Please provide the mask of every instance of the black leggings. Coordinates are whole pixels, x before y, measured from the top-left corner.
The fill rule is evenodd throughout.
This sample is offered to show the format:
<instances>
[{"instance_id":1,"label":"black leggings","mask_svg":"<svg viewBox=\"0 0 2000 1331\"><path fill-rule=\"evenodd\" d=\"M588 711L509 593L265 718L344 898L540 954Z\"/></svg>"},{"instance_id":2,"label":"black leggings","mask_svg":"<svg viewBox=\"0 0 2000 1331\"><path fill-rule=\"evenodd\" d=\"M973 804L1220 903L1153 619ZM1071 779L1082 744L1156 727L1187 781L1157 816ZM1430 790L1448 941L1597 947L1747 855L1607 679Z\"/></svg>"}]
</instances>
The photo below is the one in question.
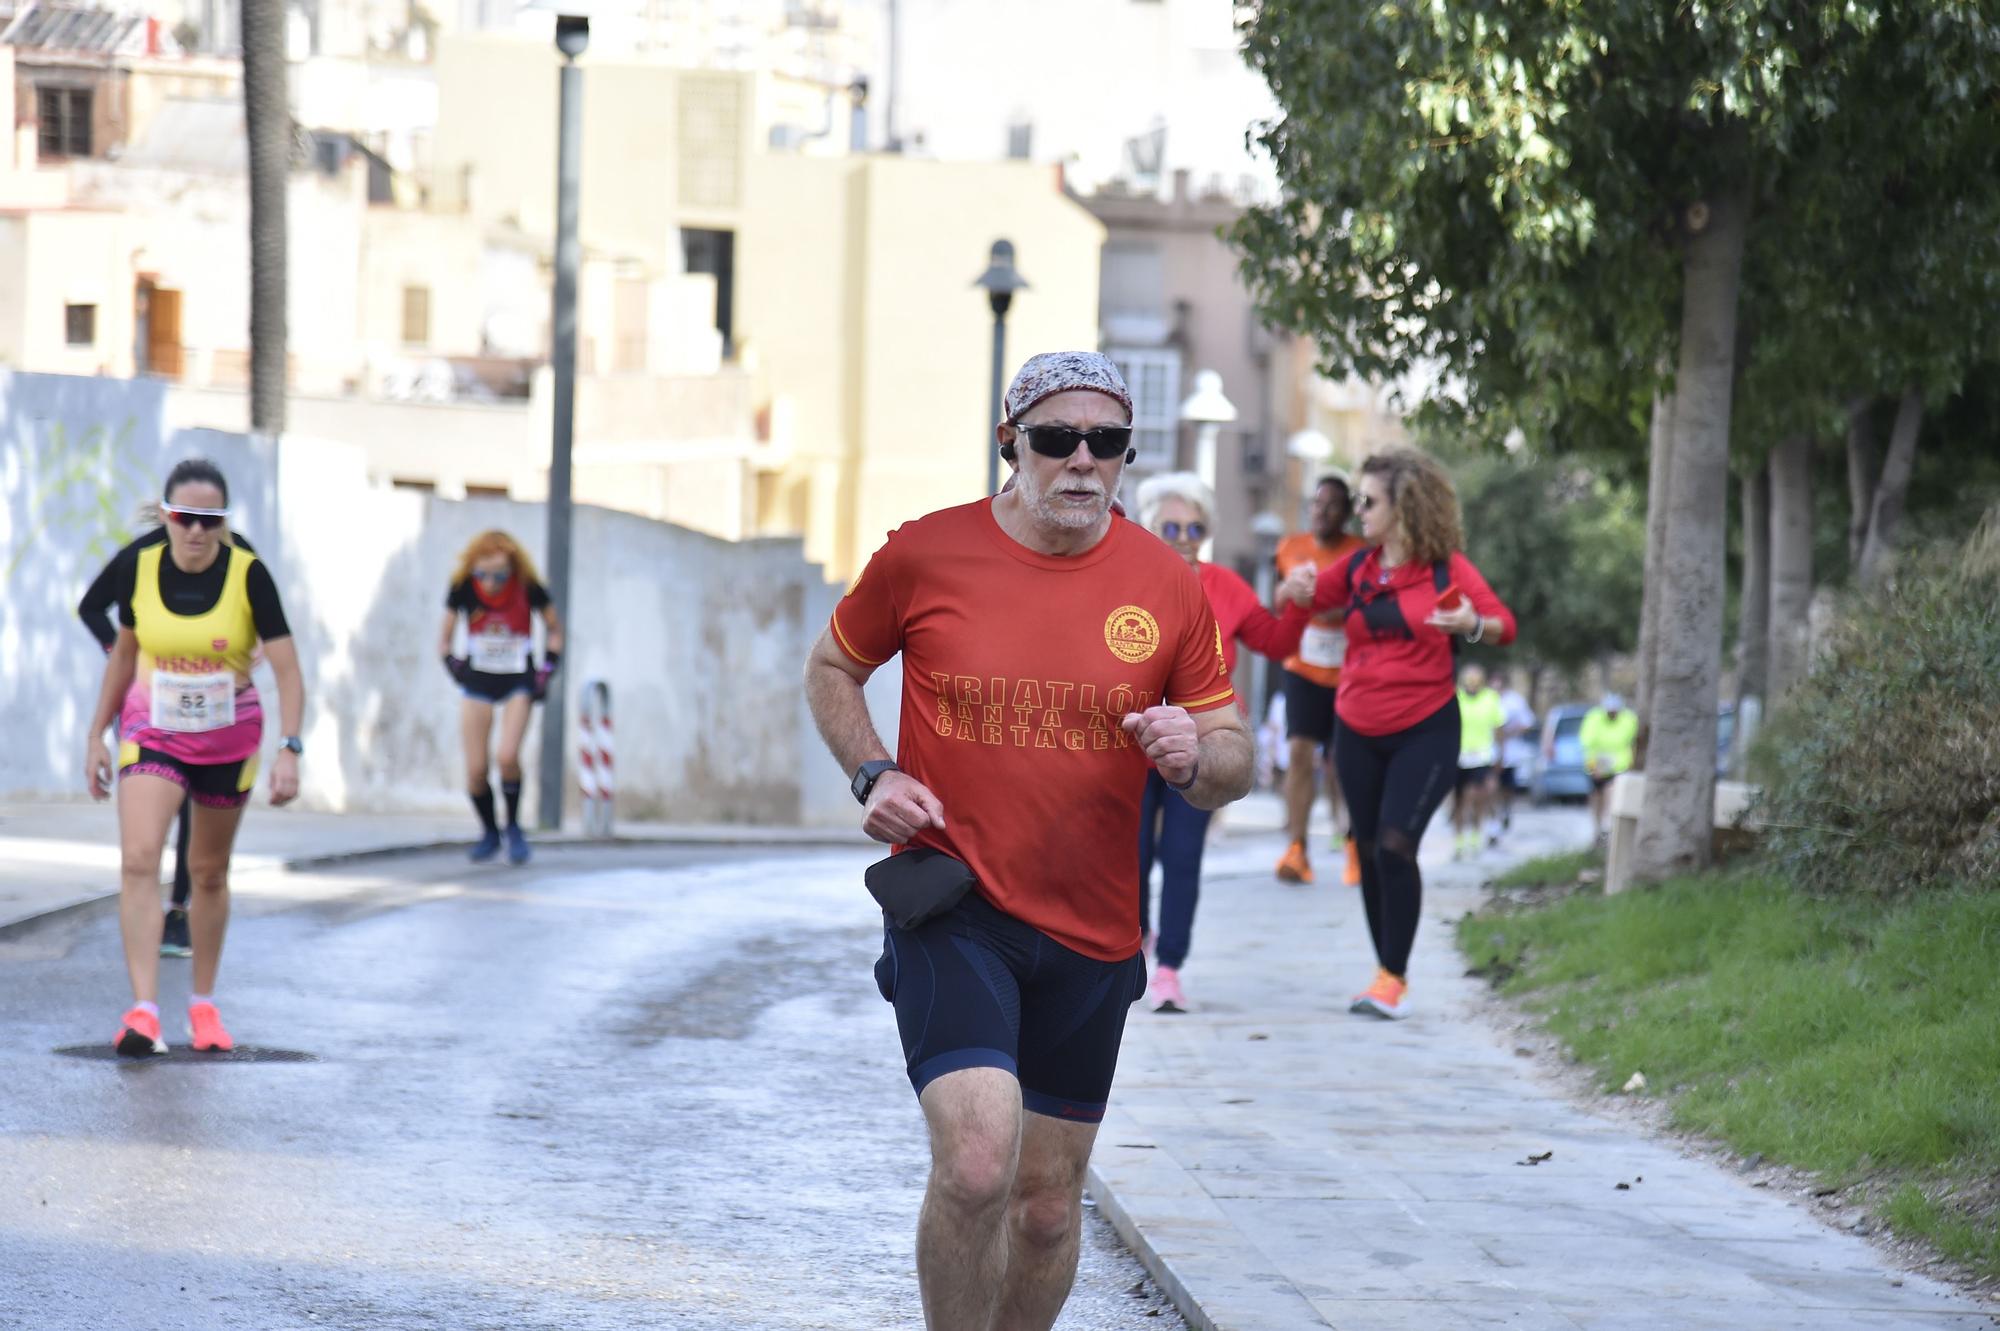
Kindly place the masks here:
<instances>
[{"instance_id":1,"label":"black leggings","mask_svg":"<svg viewBox=\"0 0 2000 1331\"><path fill-rule=\"evenodd\" d=\"M1407 729L1379 736L1362 735L1344 724L1337 725L1333 747L1335 763L1361 867L1363 901L1379 965L1398 977L1405 976L1420 917L1422 888L1417 852L1426 826L1455 783L1460 740L1460 715L1455 697L1438 711Z\"/></svg>"}]
</instances>

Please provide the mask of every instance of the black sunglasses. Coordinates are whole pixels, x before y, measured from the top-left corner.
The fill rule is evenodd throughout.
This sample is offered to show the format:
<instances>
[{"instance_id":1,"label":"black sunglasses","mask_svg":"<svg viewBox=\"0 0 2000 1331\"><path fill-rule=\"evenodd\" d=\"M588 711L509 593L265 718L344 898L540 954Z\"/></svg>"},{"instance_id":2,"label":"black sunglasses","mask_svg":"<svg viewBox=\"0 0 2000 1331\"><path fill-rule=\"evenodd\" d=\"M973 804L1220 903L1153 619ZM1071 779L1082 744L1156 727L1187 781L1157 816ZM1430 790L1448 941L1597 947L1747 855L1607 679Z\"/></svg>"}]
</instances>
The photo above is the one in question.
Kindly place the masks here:
<instances>
[{"instance_id":1,"label":"black sunglasses","mask_svg":"<svg viewBox=\"0 0 2000 1331\"><path fill-rule=\"evenodd\" d=\"M1370 511L1378 501L1364 493L1355 500L1354 506L1357 513L1364 514Z\"/></svg>"},{"instance_id":2,"label":"black sunglasses","mask_svg":"<svg viewBox=\"0 0 2000 1331\"><path fill-rule=\"evenodd\" d=\"M1098 460L1110 460L1120 456L1129 449L1133 429L1129 426L1102 426L1083 431L1066 425L1019 425L1015 427L1035 453L1052 458L1067 458L1072 456L1079 442L1086 444L1092 457Z\"/></svg>"},{"instance_id":3,"label":"black sunglasses","mask_svg":"<svg viewBox=\"0 0 2000 1331\"><path fill-rule=\"evenodd\" d=\"M485 585L501 585L508 581L511 576L511 572L504 570L497 571L474 571L473 577Z\"/></svg>"},{"instance_id":4,"label":"black sunglasses","mask_svg":"<svg viewBox=\"0 0 2000 1331\"><path fill-rule=\"evenodd\" d=\"M1203 541L1209 533L1204 523L1192 521L1185 524L1175 521L1165 521L1160 524L1158 530L1160 536L1167 541L1178 541L1184 539L1191 542Z\"/></svg>"}]
</instances>

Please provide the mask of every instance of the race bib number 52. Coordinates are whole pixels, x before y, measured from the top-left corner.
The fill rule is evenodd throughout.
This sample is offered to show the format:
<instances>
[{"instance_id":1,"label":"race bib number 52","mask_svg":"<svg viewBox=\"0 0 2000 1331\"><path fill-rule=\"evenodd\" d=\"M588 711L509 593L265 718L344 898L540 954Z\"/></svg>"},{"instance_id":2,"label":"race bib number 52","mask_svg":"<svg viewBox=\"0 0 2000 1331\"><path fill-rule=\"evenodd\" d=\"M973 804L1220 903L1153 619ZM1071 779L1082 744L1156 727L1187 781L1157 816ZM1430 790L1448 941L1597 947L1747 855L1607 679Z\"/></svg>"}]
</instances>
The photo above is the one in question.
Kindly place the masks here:
<instances>
[{"instance_id":1,"label":"race bib number 52","mask_svg":"<svg viewBox=\"0 0 2000 1331\"><path fill-rule=\"evenodd\" d=\"M225 728L235 723L235 676L230 672L194 675L155 671L152 677L151 726L156 729L187 733L196 733Z\"/></svg>"}]
</instances>

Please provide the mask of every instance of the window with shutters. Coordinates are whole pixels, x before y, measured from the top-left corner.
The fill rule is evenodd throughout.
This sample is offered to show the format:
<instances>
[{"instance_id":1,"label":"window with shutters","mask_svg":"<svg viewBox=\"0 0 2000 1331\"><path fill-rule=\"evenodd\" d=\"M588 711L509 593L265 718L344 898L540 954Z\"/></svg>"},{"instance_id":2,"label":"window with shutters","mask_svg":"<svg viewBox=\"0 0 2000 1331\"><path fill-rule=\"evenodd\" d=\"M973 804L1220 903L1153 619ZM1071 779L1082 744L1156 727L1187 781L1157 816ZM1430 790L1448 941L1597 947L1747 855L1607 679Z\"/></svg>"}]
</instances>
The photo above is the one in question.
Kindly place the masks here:
<instances>
[{"instance_id":1,"label":"window with shutters","mask_svg":"<svg viewBox=\"0 0 2000 1331\"><path fill-rule=\"evenodd\" d=\"M88 157L92 151L92 125L93 93L89 88L44 87L37 89L38 151L43 158Z\"/></svg>"},{"instance_id":2,"label":"window with shutters","mask_svg":"<svg viewBox=\"0 0 2000 1331\"><path fill-rule=\"evenodd\" d=\"M1112 348L1106 352L1125 378L1134 400L1134 447L1139 451L1133 466L1149 470L1171 470L1176 463L1181 368L1181 356L1178 348Z\"/></svg>"}]
</instances>

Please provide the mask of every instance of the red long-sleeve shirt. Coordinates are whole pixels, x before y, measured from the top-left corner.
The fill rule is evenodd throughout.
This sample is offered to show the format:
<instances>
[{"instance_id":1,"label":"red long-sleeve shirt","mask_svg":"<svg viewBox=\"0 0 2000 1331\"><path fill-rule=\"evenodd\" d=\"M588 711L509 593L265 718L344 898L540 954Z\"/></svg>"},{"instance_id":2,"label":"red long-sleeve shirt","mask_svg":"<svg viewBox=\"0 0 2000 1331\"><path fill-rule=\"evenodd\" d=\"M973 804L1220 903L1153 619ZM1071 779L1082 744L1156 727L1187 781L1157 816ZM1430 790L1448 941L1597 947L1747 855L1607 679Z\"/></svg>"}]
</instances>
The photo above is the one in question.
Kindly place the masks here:
<instances>
[{"instance_id":1,"label":"red long-sleeve shirt","mask_svg":"<svg viewBox=\"0 0 2000 1331\"><path fill-rule=\"evenodd\" d=\"M1235 671L1238 638L1254 651L1276 661L1296 653L1310 616L1306 608L1288 603L1282 615L1273 615L1258 599L1253 589L1240 575L1225 566L1205 562L1197 565L1201 585L1218 625L1226 672Z\"/></svg>"},{"instance_id":2,"label":"red long-sleeve shirt","mask_svg":"<svg viewBox=\"0 0 2000 1331\"><path fill-rule=\"evenodd\" d=\"M1379 547L1373 547L1349 576L1350 560L1320 571L1312 609L1315 615L1345 604L1347 648L1335 711L1341 722L1362 734L1381 735L1403 730L1434 714L1456 695L1455 666L1450 635L1424 623L1437 608L1439 591L1431 563L1408 563L1384 570ZM1448 583L1455 584L1482 617L1499 620L1500 632L1487 636L1496 646L1511 643L1516 635L1516 619L1465 555L1453 552L1448 562Z\"/></svg>"}]
</instances>

